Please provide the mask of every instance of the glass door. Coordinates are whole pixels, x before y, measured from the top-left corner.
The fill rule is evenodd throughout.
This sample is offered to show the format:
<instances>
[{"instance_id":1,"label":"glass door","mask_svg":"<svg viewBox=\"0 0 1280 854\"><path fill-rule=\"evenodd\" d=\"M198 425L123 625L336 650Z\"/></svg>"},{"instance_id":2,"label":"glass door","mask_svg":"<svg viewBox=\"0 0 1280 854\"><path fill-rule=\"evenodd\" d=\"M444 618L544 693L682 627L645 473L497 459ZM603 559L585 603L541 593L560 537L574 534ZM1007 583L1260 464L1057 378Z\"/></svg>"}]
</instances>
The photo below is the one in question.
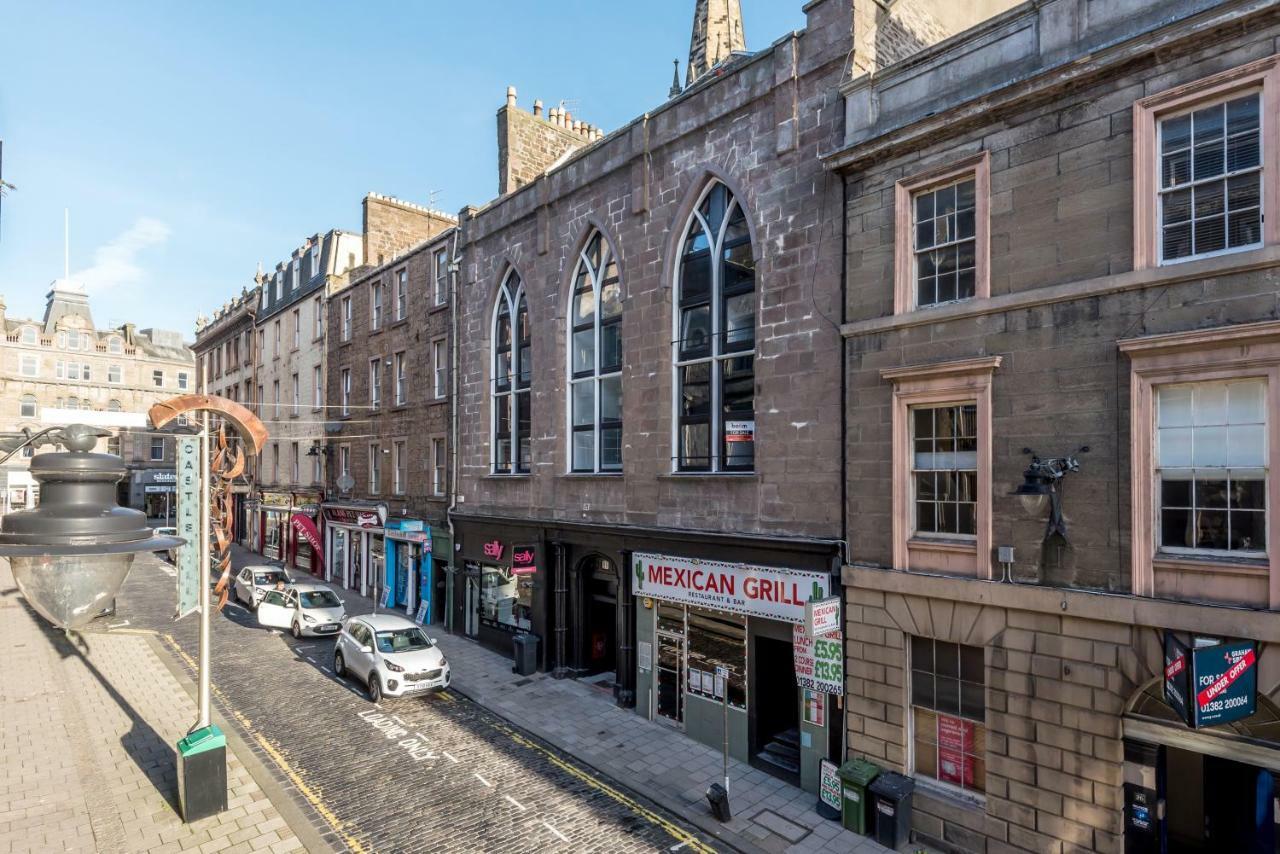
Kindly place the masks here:
<instances>
[{"instance_id":1,"label":"glass door","mask_svg":"<svg viewBox=\"0 0 1280 854\"><path fill-rule=\"evenodd\" d=\"M466 579L465 609L464 614L465 625L464 629L467 636L474 637L478 634L478 617L480 602L480 580L478 576L467 574Z\"/></svg>"},{"instance_id":2,"label":"glass door","mask_svg":"<svg viewBox=\"0 0 1280 854\"><path fill-rule=\"evenodd\" d=\"M666 604L659 601L656 611L656 638L657 646L655 712L658 720L678 728L683 728L684 678L687 657L685 615L683 606Z\"/></svg>"}]
</instances>

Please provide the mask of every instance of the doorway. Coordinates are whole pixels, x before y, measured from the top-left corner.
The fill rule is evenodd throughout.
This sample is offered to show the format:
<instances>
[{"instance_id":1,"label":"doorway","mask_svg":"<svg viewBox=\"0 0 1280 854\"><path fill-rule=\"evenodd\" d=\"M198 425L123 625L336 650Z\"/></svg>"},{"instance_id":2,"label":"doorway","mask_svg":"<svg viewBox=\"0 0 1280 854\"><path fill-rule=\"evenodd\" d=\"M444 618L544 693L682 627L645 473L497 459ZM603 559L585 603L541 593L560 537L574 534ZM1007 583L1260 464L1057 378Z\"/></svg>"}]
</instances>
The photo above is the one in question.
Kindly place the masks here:
<instances>
[{"instance_id":1,"label":"doorway","mask_svg":"<svg viewBox=\"0 0 1280 854\"><path fill-rule=\"evenodd\" d=\"M480 580L477 567L477 574L466 574L465 593L464 630L466 635L475 638L478 634L478 622L480 603Z\"/></svg>"},{"instance_id":2,"label":"doorway","mask_svg":"<svg viewBox=\"0 0 1280 854\"><path fill-rule=\"evenodd\" d=\"M798 688L793 680L777 680L770 677L775 674L786 674L794 671L793 646L791 642L756 634L754 641L752 659L757 685L770 684L769 690L755 691L753 703L755 717L751 756L751 765L760 769L793 782L798 782L801 766L800 749Z\"/></svg>"},{"instance_id":3,"label":"doorway","mask_svg":"<svg viewBox=\"0 0 1280 854\"><path fill-rule=\"evenodd\" d=\"M607 558L592 555L583 561L579 573L586 588L584 597L586 622L584 642L586 681L612 689L616 676L617 608L618 578L615 564Z\"/></svg>"},{"instance_id":4,"label":"doorway","mask_svg":"<svg viewBox=\"0 0 1280 854\"><path fill-rule=\"evenodd\" d=\"M1274 854L1276 847L1273 776L1270 771L1240 762L1165 746L1158 778L1165 802L1164 854L1196 854L1212 852L1237 852L1241 854Z\"/></svg>"}]
</instances>

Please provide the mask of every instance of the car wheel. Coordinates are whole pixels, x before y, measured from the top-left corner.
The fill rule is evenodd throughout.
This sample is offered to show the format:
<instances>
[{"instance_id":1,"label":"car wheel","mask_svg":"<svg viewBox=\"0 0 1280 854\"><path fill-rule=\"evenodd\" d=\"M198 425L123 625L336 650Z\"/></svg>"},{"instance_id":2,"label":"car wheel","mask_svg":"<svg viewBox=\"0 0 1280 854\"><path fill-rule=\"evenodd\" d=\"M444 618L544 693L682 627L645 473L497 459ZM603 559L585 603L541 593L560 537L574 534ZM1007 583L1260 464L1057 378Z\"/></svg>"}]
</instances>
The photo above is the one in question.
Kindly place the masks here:
<instances>
[{"instance_id":1,"label":"car wheel","mask_svg":"<svg viewBox=\"0 0 1280 854\"><path fill-rule=\"evenodd\" d=\"M291 630L292 635L296 639L302 639L302 633L299 625L296 621L292 623Z\"/></svg>"},{"instance_id":2,"label":"car wheel","mask_svg":"<svg viewBox=\"0 0 1280 854\"><path fill-rule=\"evenodd\" d=\"M333 668L335 675L339 678L345 678L346 672L344 658L340 650L334 654Z\"/></svg>"},{"instance_id":3,"label":"car wheel","mask_svg":"<svg viewBox=\"0 0 1280 854\"><path fill-rule=\"evenodd\" d=\"M382 689L380 679L376 672L370 674L368 685L368 696L370 701L375 704L379 703L382 698Z\"/></svg>"}]
</instances>

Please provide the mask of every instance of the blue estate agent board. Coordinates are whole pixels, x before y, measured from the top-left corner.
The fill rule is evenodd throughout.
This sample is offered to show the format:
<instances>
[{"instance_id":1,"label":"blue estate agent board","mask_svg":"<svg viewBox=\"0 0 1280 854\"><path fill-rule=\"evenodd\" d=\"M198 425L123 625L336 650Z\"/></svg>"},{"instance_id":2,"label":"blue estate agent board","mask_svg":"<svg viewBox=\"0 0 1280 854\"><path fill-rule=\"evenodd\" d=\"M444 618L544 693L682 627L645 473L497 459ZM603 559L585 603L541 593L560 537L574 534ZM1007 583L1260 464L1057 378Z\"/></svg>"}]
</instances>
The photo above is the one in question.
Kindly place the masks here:
<instances>
[{"instance_id":1,"label":"blue estate agent board","mask_svg":"<svg viewBox=\"0 0 1280 854\"><path fill-rule=\"evenodd\" d=\"M1252 716L1256 710L1257 674L1257 651L1254 641L1239 641L1212 643L1191 648L1166 630L1164 641L1164 698L1188 725L1194 728L1224 724Z\"/></svg>"}]
</instances>

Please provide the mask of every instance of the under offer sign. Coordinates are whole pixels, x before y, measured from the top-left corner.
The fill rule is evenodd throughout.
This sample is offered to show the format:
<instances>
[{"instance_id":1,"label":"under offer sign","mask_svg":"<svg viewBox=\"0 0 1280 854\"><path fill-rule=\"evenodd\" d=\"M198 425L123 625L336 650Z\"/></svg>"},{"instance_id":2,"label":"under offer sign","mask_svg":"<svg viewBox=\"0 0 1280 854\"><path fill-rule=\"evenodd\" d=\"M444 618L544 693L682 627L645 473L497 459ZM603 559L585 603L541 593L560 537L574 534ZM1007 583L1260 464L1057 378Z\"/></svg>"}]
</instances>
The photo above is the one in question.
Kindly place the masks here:
<instances>
[{"instance_id":1,"label":"under offer sign","mask_svg":"<svg viewBox=\"0 0 1280 854\"><path fill-rule=\"evenodd\" d=\"M811 599L825 599L830 593L828 574L653 554L635 553L632 564L636 594L657 599L722 610L745 615L782 620L803 626L805 622L805 605Z\"/></svg>"},{"instance_id":2,"label":"under offer sign","mask_svg":"<svg viewBox=\"0 0 1280 854\"><path fill-rule=\"evenodd\" d=\"M1256 645L1251 641L1212 643L1192 648L1178 640L1172 632L1165 632L1164 687L1165 698L1192 728L1223 724L1251 716L1256 711L1257 669Z\"/></svg>"}]
</instances>

